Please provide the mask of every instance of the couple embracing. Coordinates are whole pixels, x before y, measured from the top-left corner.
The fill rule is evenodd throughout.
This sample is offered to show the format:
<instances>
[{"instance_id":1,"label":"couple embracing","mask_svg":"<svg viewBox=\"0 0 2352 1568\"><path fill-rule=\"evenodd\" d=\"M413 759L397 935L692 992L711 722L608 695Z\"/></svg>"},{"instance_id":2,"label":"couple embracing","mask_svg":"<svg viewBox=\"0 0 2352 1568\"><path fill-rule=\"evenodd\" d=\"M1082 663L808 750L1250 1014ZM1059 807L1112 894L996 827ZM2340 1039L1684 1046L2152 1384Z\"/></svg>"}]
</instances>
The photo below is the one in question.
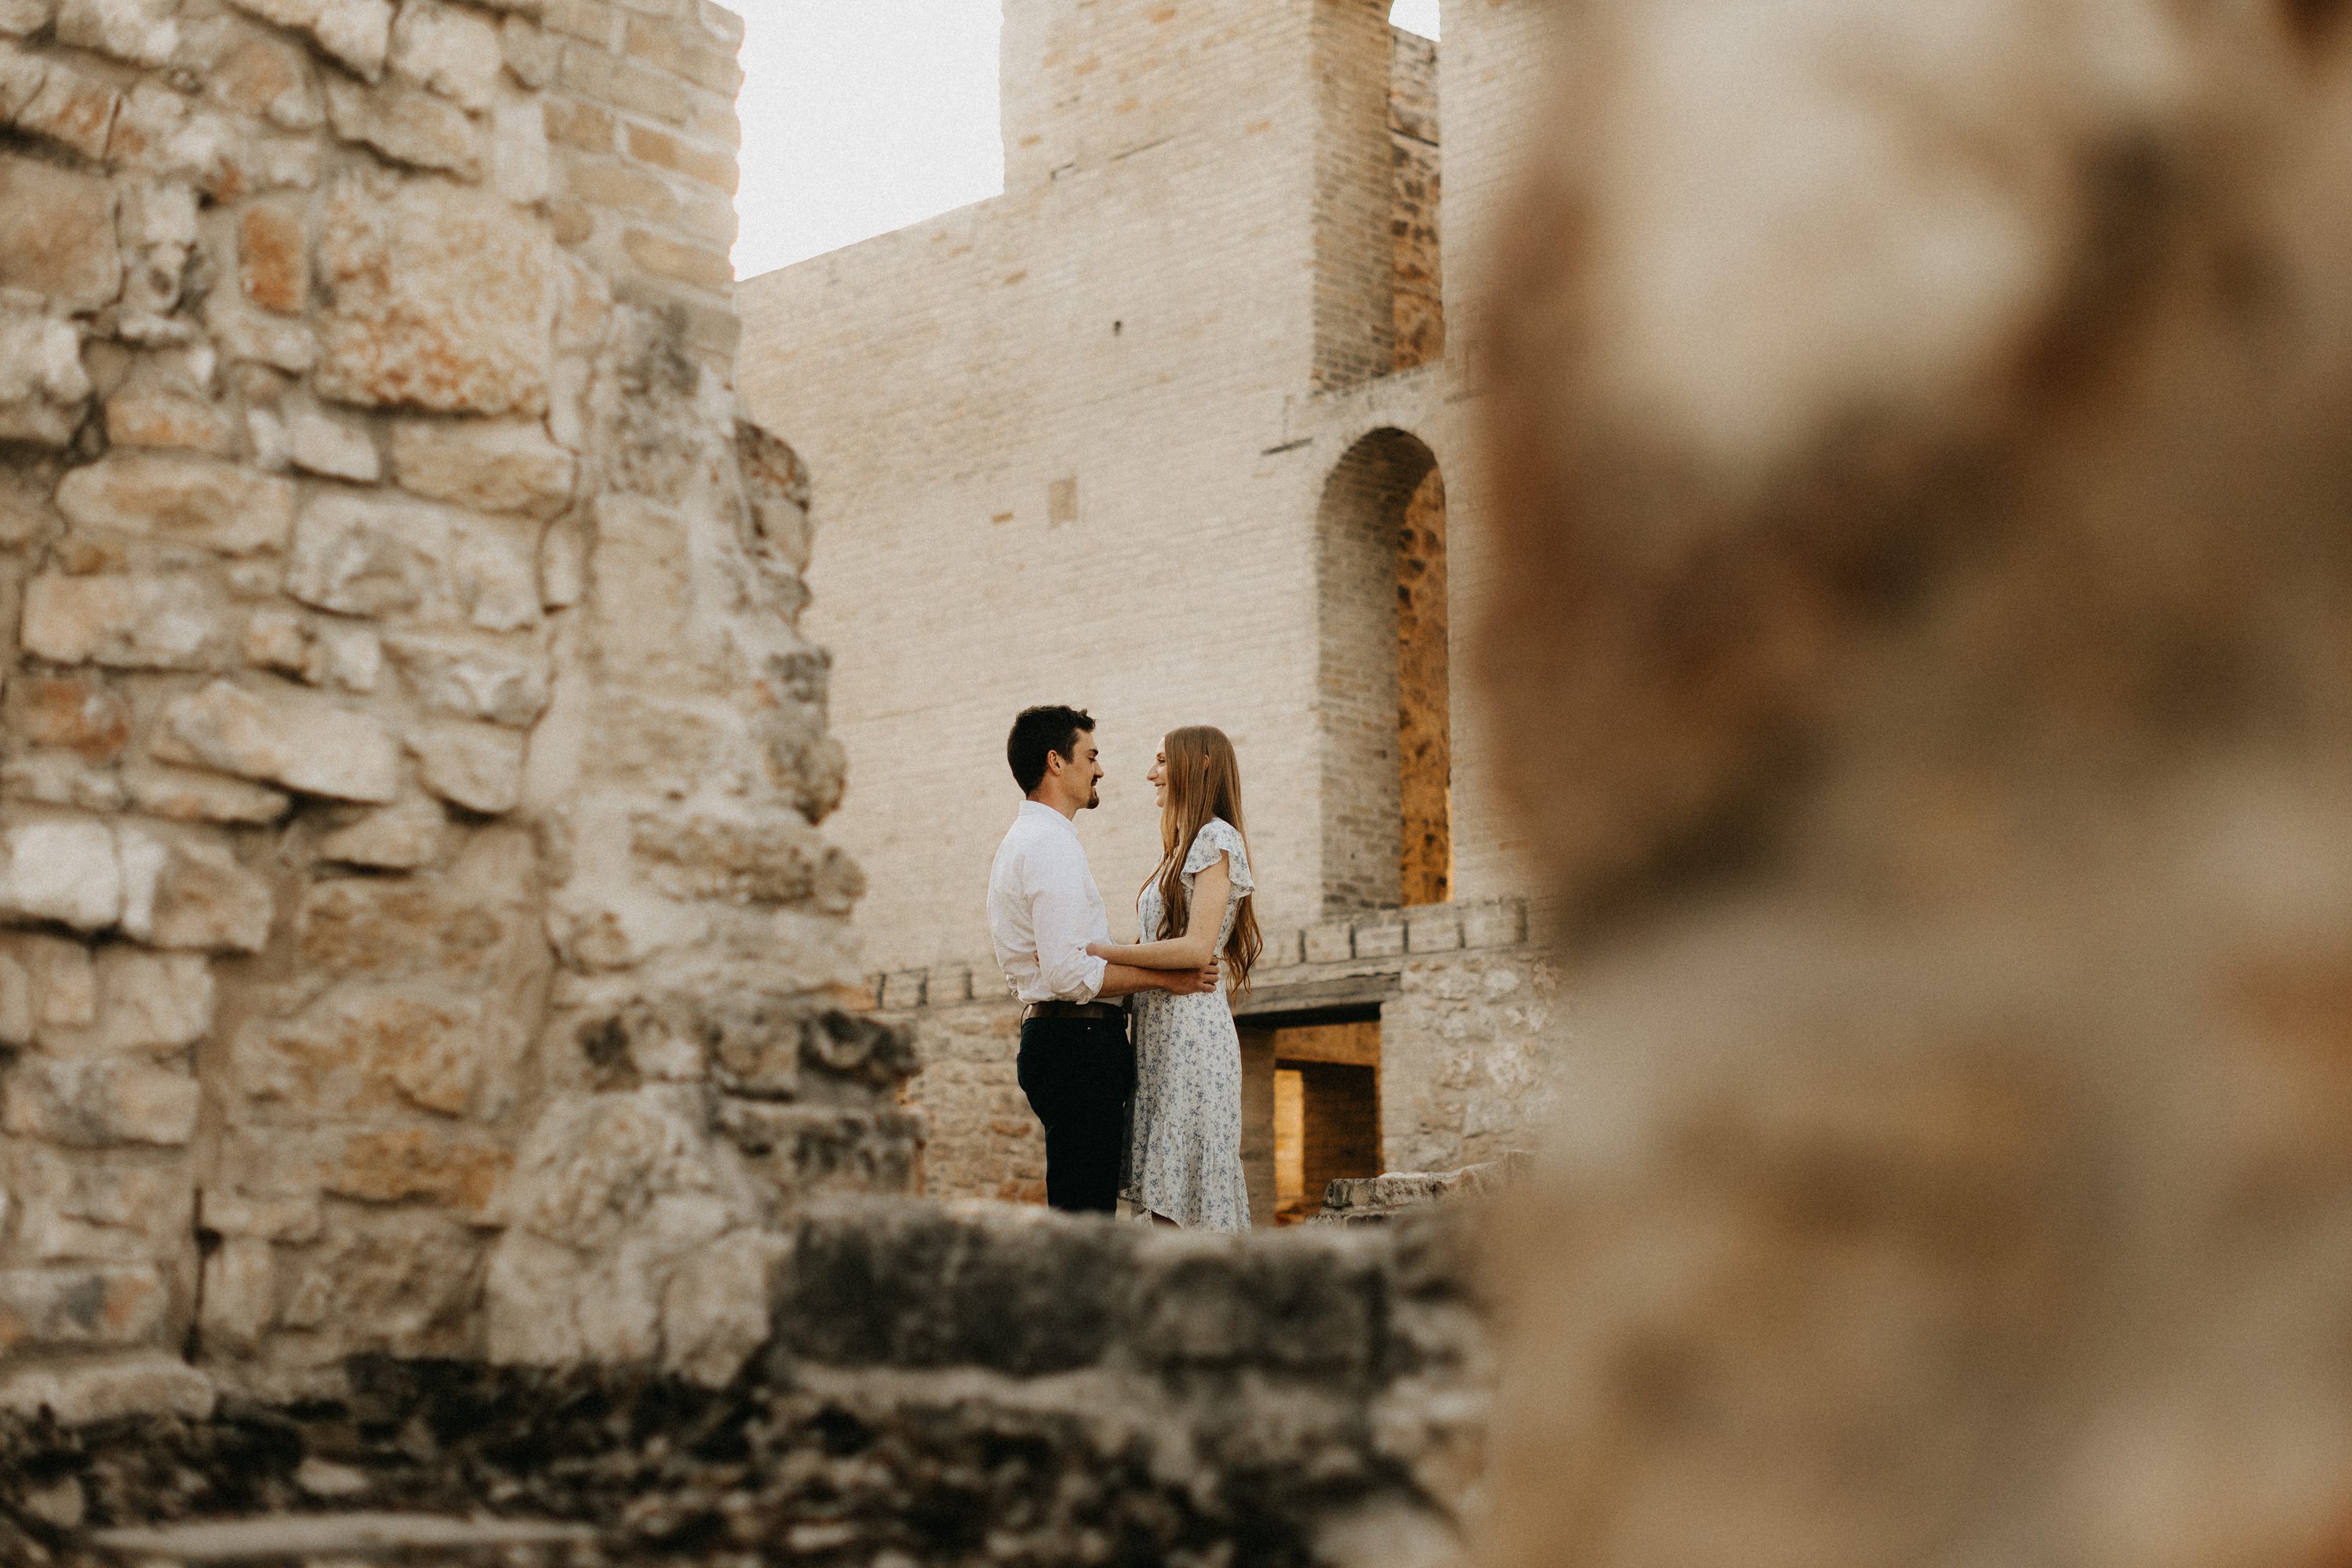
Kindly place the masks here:
<instances>
[{"instance_id":1,"label":"couple embracing","mask_svg":"<svg viewBox=\"0 0 2352 1568\"><path fill-rule=\"evenodd\" d=\"M1210 727L1170 731L1148 773L1160 811L1162 858L1138 895L1138 943L1112 943L1104 903L1072 823L1079 811L1097 806L1103 772L1090 716L1065 706L1024 710L1008 736L1007 760L1025 799L992 864L987 907L995 952L1013 993L1024 1005L1017 1079L1045 1130L1048 1204L1073 1212L1116 1213L1118 1198L1158 1223L1231 1231L1250 1225L1240 1148L1241 1068L1238 1039L1224 990L1244 990L1262 943L1248 901L1254 886L1243 829L1237 763L1228 737Z\"/></svg>"}]
</instances>

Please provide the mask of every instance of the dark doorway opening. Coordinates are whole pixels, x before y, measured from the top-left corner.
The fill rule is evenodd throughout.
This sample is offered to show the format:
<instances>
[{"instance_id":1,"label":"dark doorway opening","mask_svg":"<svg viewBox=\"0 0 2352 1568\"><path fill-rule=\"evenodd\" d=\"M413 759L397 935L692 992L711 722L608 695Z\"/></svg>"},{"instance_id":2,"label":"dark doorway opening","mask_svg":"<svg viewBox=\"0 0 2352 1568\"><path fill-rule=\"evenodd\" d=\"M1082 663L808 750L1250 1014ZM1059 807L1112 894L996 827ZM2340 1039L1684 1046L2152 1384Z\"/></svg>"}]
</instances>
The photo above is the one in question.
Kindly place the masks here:
<instances>
[{"instance_id":1,"label":"dark doorway opening","mask_svg":"<svg viewBox=\"0 0 2352 1568\"><path fill-rule=\"evenodd\" d=\"M1248 1019L1241 1027L1244 1075L1244 1155L1254 1223L1263 1226L1297 1224L1319 1211L1326 1188L1333 1179L1377 1175L1381 1168L1380 1118L1380 1025L1377 1007Z\"/></svg>"}]
</instances>

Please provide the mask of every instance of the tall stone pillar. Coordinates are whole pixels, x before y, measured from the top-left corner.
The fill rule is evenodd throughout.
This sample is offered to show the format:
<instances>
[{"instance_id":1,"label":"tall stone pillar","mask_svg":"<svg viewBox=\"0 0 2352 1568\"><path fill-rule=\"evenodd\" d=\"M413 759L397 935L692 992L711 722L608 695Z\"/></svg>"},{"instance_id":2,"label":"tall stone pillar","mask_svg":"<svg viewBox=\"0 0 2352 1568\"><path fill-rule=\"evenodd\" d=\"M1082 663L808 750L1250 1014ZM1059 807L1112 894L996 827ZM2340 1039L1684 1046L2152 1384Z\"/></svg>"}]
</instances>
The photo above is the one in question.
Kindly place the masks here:
<instances>
[{"instance_id":1,"label":"tall stone pillar","mask_svg":"<svg viewBox=\"0 0 2352 1568\"><path fill-rule=\"evenodd\" d=\"M63 1415L205 1399L222 1379L275 1390L320 1384L348 1352L638 1356L719 1369L731 1305L763 1254L751 1232L797 1184L907 1185L919 1131L891 1107L905 1064L894 1038L831 1010L856 976L845 945L859 874L815 832L843 786L824 713L827 658L796 634L808 542L804 479L787 447L739 420L731 389L736 18L705 0L613 6L593 0L0 0L0 625L7 635L0 742L0 1403L53 1403ZM626 1271L651 1300L618 1302L591 1278L646 1238Z\"/></svg>"}]
</instances>

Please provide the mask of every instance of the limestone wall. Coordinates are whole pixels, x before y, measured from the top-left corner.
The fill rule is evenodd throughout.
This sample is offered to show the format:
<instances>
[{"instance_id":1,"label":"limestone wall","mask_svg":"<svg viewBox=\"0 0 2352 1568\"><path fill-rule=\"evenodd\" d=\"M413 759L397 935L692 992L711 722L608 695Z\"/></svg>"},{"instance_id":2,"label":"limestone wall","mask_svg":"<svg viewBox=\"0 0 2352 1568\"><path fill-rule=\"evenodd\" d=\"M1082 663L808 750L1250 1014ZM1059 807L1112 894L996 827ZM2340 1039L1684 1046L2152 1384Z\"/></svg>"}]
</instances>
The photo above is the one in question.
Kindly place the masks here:
<instances>
[{"instance_id":1,"label":"limestone wall","mask_svg":"<svg viewBox=\"0 0 2352 1568\"><path fill-rule=\"evenodd\" d=\"M814 830L841 795L843 756L825 732L827 658L796 633L809 542L805 482L789 448L737 419L727 356L735 21L700 0L612 7L590 0L7 0L0 16L0 668L6 675L0 809L0 1401L202 1400L203 1376L299 1386L345 1352L709 1354L728 1288L754 1267L745 1228L796 1184L906 1184L918 1130L887 1108L906 1068L891 1037L833 1016L859 873ZM616 1299L593 1274L631 1244L640 1296Z\"/></svg>"}]
</instances>

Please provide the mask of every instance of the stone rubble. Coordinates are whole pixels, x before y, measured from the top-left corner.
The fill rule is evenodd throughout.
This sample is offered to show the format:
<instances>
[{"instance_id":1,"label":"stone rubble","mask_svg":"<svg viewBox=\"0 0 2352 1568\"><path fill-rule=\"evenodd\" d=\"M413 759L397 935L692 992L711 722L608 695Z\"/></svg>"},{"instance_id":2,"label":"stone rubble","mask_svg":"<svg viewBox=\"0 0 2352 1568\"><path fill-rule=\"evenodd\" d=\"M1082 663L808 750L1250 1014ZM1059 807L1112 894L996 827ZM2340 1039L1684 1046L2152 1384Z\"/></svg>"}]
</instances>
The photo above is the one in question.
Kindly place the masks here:
<instances>
[{"instance_id":1,"label":"stone rubble","mask_svg":"<svg viewBox=\"0 0 2352 1568\"><path fill-rule=\"evenodd\" d=\"M782 1230L783 1250L761 1262L761 1352L723 1387L635 1367L536 1369L371 1358L353 1363L341 1396L281 1405L233 1397L210 1417L131 1416L65 1427L39 1415L0 1422L0 1558L79 1568L123 1524L209 1523L205 1532L136 1538L167 1562L202 1561L194 1548L236 1532L260 1545L351 1540L393 1515L437 1519L408 1532L455 1534L467 1517L588 1525L596 1543L480 1562L587 1564L1171 1564L1430 1568L1459 1561L1461 1528L1476 1505L1486 1369L1483 1306L1462 1286L1473 1231L1459 1210L1419 1214L1369 1231L1205 1238L1015 1209L865 1201L814 1207Z\"/></svg>"}]
</instances>

